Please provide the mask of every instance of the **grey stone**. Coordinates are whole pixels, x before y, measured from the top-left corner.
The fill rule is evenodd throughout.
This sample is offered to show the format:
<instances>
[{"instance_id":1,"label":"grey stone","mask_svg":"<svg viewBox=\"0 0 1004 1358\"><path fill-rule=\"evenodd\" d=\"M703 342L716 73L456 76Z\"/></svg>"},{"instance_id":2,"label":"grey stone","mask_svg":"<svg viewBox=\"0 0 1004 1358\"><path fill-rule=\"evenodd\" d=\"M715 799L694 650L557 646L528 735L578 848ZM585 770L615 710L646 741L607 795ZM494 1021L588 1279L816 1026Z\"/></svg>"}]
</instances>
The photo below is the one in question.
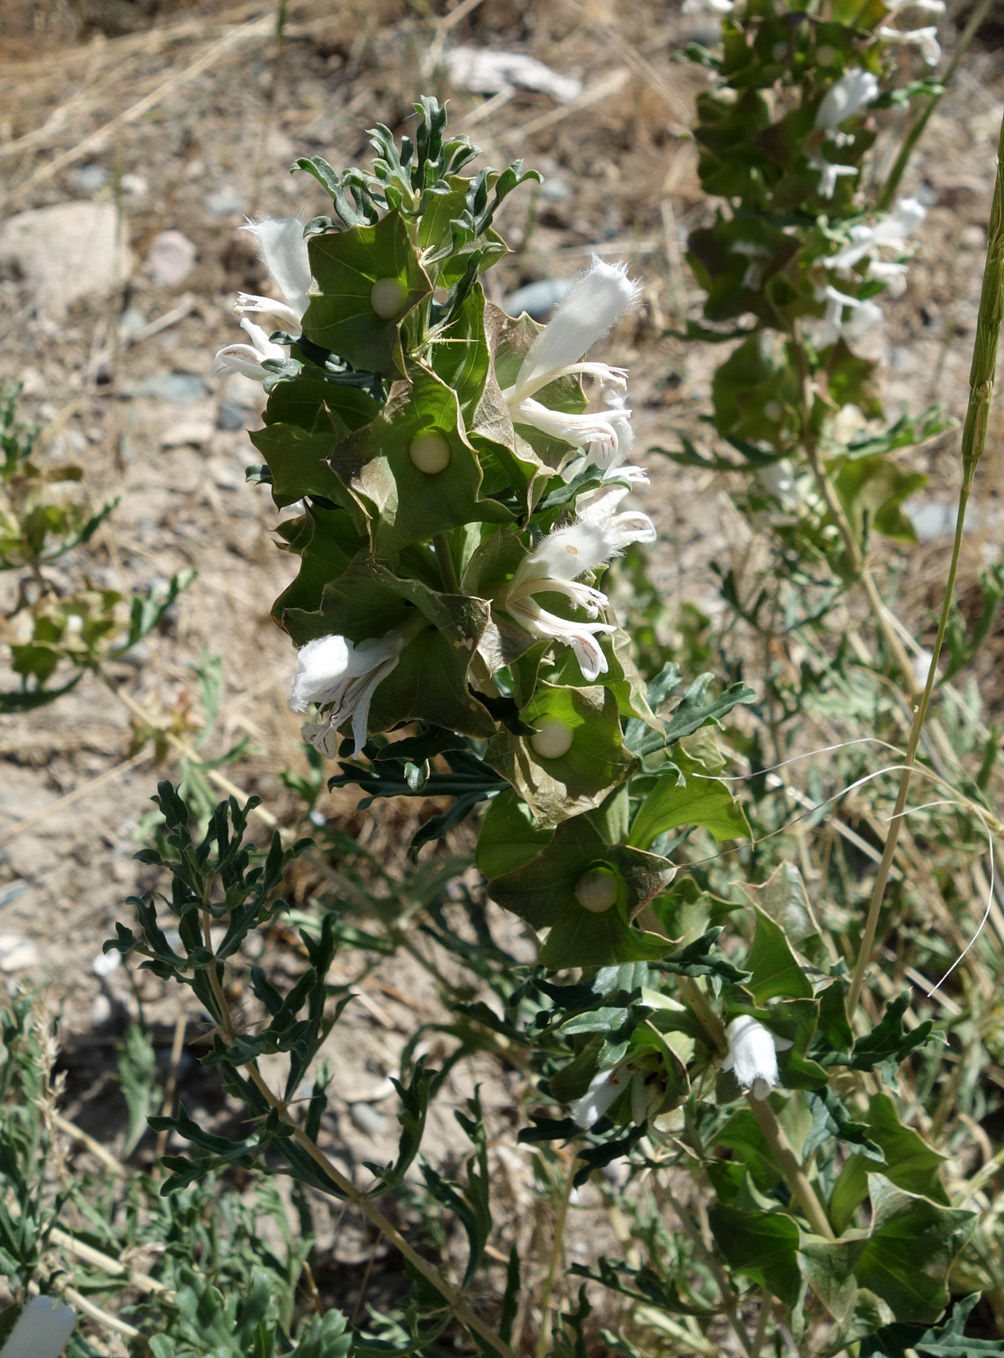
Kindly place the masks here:
<instances>
[{"instance_id":1,"label":"grey stone","mask_svg":"<svg viewBox=\"0 0 1004 1358\"><path fill-rule=\"evenodd\" d=\"M203 401L210 392L209 385L201 375L194 373L172 372L147 376L127 393L131 396L151 397L175 404L190 404Z\"/></svg>"},{"instance_id":2,"label":"grey stone","mask_svg":"<svg viewBox=\"0 0 1004 1358\"><path fill-rule=\"evenodd\" d=\"M228 399L224 399L220 402L217 413L217 427L229 432L244 430L252 414L246 407Z\"/></svg>"},{"instance_id":3,"label":"grey stone","mask_svg":"<svg viewBox=\"0 0 1004 1358\"><path fill-rule=\"evenodd\" d=\"M5 933L0 935L0 972L9 973L26 970L37 965L39 960L38 948L31 940L14 934Z\"/></svg>"},{"instance_id":4,"label":"grey stone","mask_svg":"<svg viewBox=\"0 0 1004 1358\"><path fill-rule=\"evenodd\" d=\"M92 163L81 167L77 172L75 177L77 188L83 193L96 193L107 183L109 176L108 168L99 164Z\"/></svg>"},{"instance_id":5,"label":"grey stone","mask_svg":"<svg viewBox=\"0 0 1004 1358\"><path fill-rule=\"evenodd\" d=\"M196 416L167 426L160 435L160 448L167 449L190 445L196 447L202 447L211 440L215 426L211 419Z\"/></svg>"},{"instance_id":6,"label":"grey stone","mask_svg":"<svg viewBox=\"0 0 1004 1358\"><path fill-rule=\"evenodd\" d=\"M38 317L46 326L62 323L70 307L83 299L102 300L127 279L131 266L128 248L121 236L124 227L113 203L73 201L19 213L0 223L0 275L21 280L33 298Z\"/></svg>"},{"instance_id":7,"label":"grey stone","mask_svg":"<svg viewBox=\"0 0 1004 1358\"><path fill-rule=\"evenodd\" d=\"M503 308L510 316L517 317L525 312L535 319L542 320L546 318L557 303L561 301L573 285L570 279L543 279L522 286L503 301Z\"/></svg>"},{"instance_id":8,"label":"grey stone","mask_svg":"<svg viewBox=\"0 0 1004 1358\"><path fill-rule=\"evenodd\" d=\"M216 217L221 217L233 215L243 211L243 202L230 186L222 186L209 194L204 200L204 207L209 214Z\"/></svg>"}]
</instances>

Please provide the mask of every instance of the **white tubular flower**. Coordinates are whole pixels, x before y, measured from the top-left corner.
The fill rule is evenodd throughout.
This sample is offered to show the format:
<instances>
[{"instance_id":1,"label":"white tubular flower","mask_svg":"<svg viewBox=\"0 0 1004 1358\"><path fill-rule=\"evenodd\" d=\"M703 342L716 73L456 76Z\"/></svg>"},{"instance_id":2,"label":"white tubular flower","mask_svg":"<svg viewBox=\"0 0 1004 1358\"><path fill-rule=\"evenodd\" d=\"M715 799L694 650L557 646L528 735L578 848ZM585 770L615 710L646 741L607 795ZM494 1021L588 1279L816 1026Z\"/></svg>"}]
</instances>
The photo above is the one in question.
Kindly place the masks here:
<instances>
[{"instance_id":1,"label":"white tubular flower","mask_svg":"<svg viewBox=\"0 0 1004 1358\"><path fill-rule=\"evenodd\" d=\"M824 261L826 267L849 271L862 259L869 258L866 277L875 278L888 283L893 283L905 275L906 265L901 262L886 262L879 257L879 250L884 248L899 256L906 254L910 248L907 238L926 218L926 210L918 199L900 199L895 211L872 226L858 225L851 229L851 243Z\"/></svg>"},{"instance_id":2,"label":"white tubular flower","mask_svg":"<svg viewBox=\"0 0 1004 1358\"><path fill-rule=\"evenodd\" d=\"M869 300L862 300L842 293L829 284L823 292L826 302L826 309L817 342L822 346L833 342L840 337L849 342L856 339L882 321L882 312L877 304ZM843 313L845 308L851 308L851 317L844 322Z\"/></svg>"},{"instance_id":3,"label":"white tubular flower","mask_svg":"<svg viewBox=\"0 0 1004 1358\"><path fill-rule=\"evenodd\" d=\"M623 1091L627 1077L626 1073L616 1066L596 1073L591 1081L586 1093L571 1103L570 1112L577 1126L583 1130L588 1130L600 1119Z\"/></svg>"},{"instance_id":4,"label":"white tubular flower","mask_svg":"<svg viewBox=\"0 0 1004 1358\"><path fill-rule=\"evenodd\" d=\"M848 71L829 88L816 113L815 126L831 134L835 134L840 125L877 97L879 90L878 79L871 73L855 68Z\"/></svg>"},{"instance_id":5,"label":"white tubular flower","mask_svg":"<svg viewBox=\"0 0 1004 1358\"><path fill-rule=\"evenodd\" d=\"M572 646L584 678L592 682L609 668L596 636L617 630L611 624L596 622L583 623L563 618L544 609L533 596L540 593L560 593L595 620L609 603L606 594L577 580L579 576L594 570L622 552L630 543L656 541L656 529L646 514L632 511L615 513L617 506L631 488L629 484L611 484L602 486L579 500L578 517L572 524L552 531L521 561L499 604L527 631L537 638L553 640Z\"/></svg>"},{"instance_id":6,"label":"white tubular flower","mask_svg":"<svg viewBox=\"0 0 1004 1358\"><path fill-rule=\"evenodd\" d=\"M283 295L283 301L262 296L240 293L235 308L238 312L258 312L276 316L298 328L309 301L307 294L312 279L306 241L303 235L303 225L298 218L265 219L256 223L248 221L243 228L257 237L264 263Z\"/></svg>"},{"instance_id":7,"label":"white tubular flower","mask_svg":"<svg viewBox=\"0 0 1004 1358\"><path fill-rule=\"evenodd\" d=\"M720 16L730 14L734 9L734 0L685 0L682 9L682 14L701 14L706 13Z\"/></svg>"},{"instance_id":8,"label":"white tubular flower","mask_svg":"<svg viewBox=\"0 0 1004 1358\"><path fill-rule=\"evenodd\" d=\"M839 177L856 175L859 171L857 166L829 162L823 157L815 153L809 156L809 166L820 174L819 195L823 198L832 198Z\"/></svg>"},{"instance_id":9,"label":"white tubular flower","mask_svg":"<svg viewBox=\"0 0 1004 1358\"><path fill-rule=\"evenodd\" d=\"M762 1100L767 1097L771 1089L779 1083L779 1074L776 1054L778 1050L786 1050L792 1046L792 1041L778 1037L751 1016L743 1015L731 1021L726 1029L729 1053L722 1063L722 1069L733 1072L738 1083L745 1089L751 1089L755 1098Z\"/></svg>"},{"instance_id":10,"label":"white tubular flower","mask_svg":"<svg viewBox=\"0 0 1004 1358\"><path fill-rule=\"evenodd\" d=\"M301 222L296 218L279 218L247 223L244 228L256 236L267 268L283 294L284 300L239 293L235 311L270 314L289 324L297 331L309 300L307 293L311 280L309 260ZM256 381L263 381L267 375L262 362L271 359L285 359L288 353L284 347L271 342L266 331L245 317L240 323L252 344L231 344L216 353L212 371L217 376L233 370Z\"/></svg>"},{"instance_id":11,"label":"white tubular flower","mask_svg":"<svg viewBox=\"0 0 1004 1358\"><path fill-rule=\"evenodd\" d=\"M212 371L213 375L221 375L233 370L256 381L263 381L268 374L262 365L264 361L272 359L284 360L288 355L285 347L272 343L267 334L262 328L245 317L241 322L241 327L251 340L251 344L239 343L224 346L215 356Z\"/></svg>"},{"instance_id":12,"label":"white tubular flower","mask_svg":"<svg viewBox=\"0 0 1004 1358\"><path fill-rule=\"evenodd\" d=\"M625 456L625 430L631 413L625 403L626 371L598 362L583 362L583 354L628 310L641 288L626 276L626 265L611 266L595 257L589 270L565 295L545 329L536 336L522 362L515 383L503 393L514 422L527 424L574 447L584 447L599 465L609 465ZM560 377L586 374L597 378L607 393L608 412L576 414L552 410L533 398L537 392Z\"/></svg>"},{"instance_id":13,"label":"white tubular flower","mask_svg":"<svg viewBox=\"0 0 1004 1358\"><path fill-rule=\"evenodd\" d=\"M899 30L883 24L877 30L878 36L888 42L903 45L915 45L919 47L922 57L926 64L936 66L941 57L941 49L937 37L937 27L932 25L912 30Z\"/></svg>"},{"instance_id":14,"label":"white tubular flower","mask_svg":"<svg viewBox=\"0 0 1004 1358\"><path fill-rule=\"evenodd\" d=\"M797 507L798 501L795 492L795 477L793 465L790 460L785 458L771 463L758 469L756 479L762 490L779 502L784 509L791 510Z\"/></svg>"},{"instance_id":15,"label":"white tubular flower","mask_svg":"<svg viewBox=\"0 0 1004 1358\"><path fill-rule=\"evenodd\" d=\"M74 1327L76 1316L71 1308L45 1295L40 1295L31 1301L21 1313L0 1353L0 1358L59 1358Z\"/></svg>"},{"instance_id":16,"label":"white tubular flower","mask_svg":"<svg viewBox=\"0 0 1004 1358\"><path fill-rule=\"evenodd\" d=\"M343 636L334 634L308 642L298 651L298 669L288 704L295 712L306 712L310 704L316 704L319 714L303 726L303 737L328 759L336 754L338 729L347 721L351 720L356 756L360 754L367 738L369 709L376 687L395 669L403 648L415 633L413 625L408 624L391 630L385 637L355 644ZM322 717L324 708L331 709Z\"/></svg>"}]
</instances>

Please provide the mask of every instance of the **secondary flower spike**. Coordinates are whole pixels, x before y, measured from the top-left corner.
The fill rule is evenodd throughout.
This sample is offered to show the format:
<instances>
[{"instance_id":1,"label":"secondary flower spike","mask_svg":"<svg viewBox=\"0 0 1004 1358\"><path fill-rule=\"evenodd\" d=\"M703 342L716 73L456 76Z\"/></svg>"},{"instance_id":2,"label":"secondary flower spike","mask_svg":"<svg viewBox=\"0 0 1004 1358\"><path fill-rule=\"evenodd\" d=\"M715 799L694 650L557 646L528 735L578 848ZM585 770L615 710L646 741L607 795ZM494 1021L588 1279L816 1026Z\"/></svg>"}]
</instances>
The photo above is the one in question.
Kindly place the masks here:
<instances>
[{"instance_id":1,"label":"secondary flower spike","mask_svg":"<svg viewBox=\"0 0 1004 1358\"><path fill-rule=\"evenodd\" d=\"M563 594L575 606L584 609L590 619L596 619L609 603L606 595L591 586L579 582L578 577L603 565L633 542L655 542L656 530L648 516L638 511L614 512L631 486L614 484L604 486L579 499L577 518L572 524L549 533L520 563L499 604L526 630L539 639L550 639L572 646L584 678L591 681L608 670L607 660L596 637L617 630L610 623L573 621L546 610L533 596L543 593Z\"/></svg>"},{"instance_id":2,"label":"secondary flower spike","mask_svg":"<svg viewBox=\"0 0 1004 1358\"><path fill-rule=\"evenodd\" d=\"M40 1295L32 1300L23 1310L0 1352L0 1358L60 1358L75 1324L76 1314L71 1308L48 1296Z\"/></svg>"},{"instance_id":3,"label":"secondary flower spike","mask_svg":"<svg viewBox=\"0 0 1004 1358\"><path fill-rule=\"evenodd\" d=\"M743 1015L731 1021L726 1028L728 1055L722 1063L722 1069L734 1072L737 1082L745 1089L752 1089L754 1097L760 1100L766 1099L771 1089L780 1082L776 1052L792 1047L792 1041L777 1037L762 1024L749 1015Z\"/></svg>"},{"instance_id":4,"label":"secondary flower spike","mask_svg":"<svg viewBox=\"0 0 1004 1358\"><path fill-rule=\"evenodd\" d=\"M536 336L523 360L514 384L503 393L514 422L526 424L575 447L584 447L599 466L606 467L622 459L631 443L627 423L631 414L625 403L626 371L600 362L583 362L584 353L620 318L638 296L639 286L627 277L626 265L609 265L595 256L589 270L567 293L544 330ZM561 377L587 374L597 378L607 395L607 411L574 413L552 410L534 398L540 390Z\"/></svg>"},{"instance_id":5,"label":"secondary flower spike","mask_svg":"<svg viewBox=\"0 0 1004 1358\"><path fill-rule=\"evenodd\" d=\"M312 703L318 707L318 716L303 726L303 737L328 759L336 754L338 729L347 721L351 721L356 757L360 754L367 739L369 710L376 687L396 668L402 649L416 633L414 625L410 623L391 630L384 638L355 643L343 636L334 634L308 642L298 651L298 668L289 703L295 712L306 712Z\"/></svg>"}]
</instances>

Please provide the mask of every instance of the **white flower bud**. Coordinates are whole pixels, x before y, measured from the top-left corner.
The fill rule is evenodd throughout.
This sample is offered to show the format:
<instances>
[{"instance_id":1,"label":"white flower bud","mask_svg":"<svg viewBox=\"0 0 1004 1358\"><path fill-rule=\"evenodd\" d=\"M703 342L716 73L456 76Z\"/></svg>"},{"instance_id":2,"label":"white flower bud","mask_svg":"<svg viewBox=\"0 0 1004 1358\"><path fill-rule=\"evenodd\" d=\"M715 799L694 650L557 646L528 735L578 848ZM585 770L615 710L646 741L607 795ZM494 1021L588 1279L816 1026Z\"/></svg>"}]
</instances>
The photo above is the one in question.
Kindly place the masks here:
<instances>
[{"instance_id":1,"label":"white flower bud","mask_svg":"<svg viewBox=\"0 0 1004 1358\"><path fill-rule=\"evenodd\" d=\"M790 1040L779 1038L752 1016L742 1015L732 1020L727 1027L728 1055L722 1063L722 1069L734 1072L737 1082L745 1089L751 1089L755 1098L763 1101L779 1080L776 1050L787 1050L792 1044Z\"/></svg>"}]
</instances>

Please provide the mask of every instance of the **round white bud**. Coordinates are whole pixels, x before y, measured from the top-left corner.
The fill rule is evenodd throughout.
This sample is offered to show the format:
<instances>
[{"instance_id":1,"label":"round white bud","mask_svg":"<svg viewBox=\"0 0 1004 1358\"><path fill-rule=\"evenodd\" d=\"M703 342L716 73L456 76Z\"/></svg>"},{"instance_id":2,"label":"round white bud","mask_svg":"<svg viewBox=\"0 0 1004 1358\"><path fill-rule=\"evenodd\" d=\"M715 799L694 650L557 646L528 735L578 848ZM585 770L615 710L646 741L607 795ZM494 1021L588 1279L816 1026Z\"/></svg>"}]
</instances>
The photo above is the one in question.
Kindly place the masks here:
<instances>
[{"instance_id":1,"label":"round white bud","mask_svg":"<svg viewBox=\"0 0 1004 1358\"><path fill-rule=\"evenodd\" d=\"M589 870L580 877L574 888L576 899L583 908L594 913L601 913L614 906L618 895L618 879L611 869L602 866Z\"/></svg>"},{"instance_id":2,"label":"round white bud","mask_svg":"<svg viewBox=\"0 0 1004 1358\"><path fill-rule=\"evenodd\" d=\"M381 320L391 320L398 316L405 307L408 296L407 287L399 278L386 277L376 281L371 289L370 302L374 312Z\"/></svg>"},{"instance_id":3,"label":"round white bud","mask_svg":"<svg viewBox=\"0 0 1004 1358\"><path fill-rule=\"evenodd\" d=\"M545 717L538 724L531 738L531 745L537 754L546 759L556 759L566 754L572 744L573 732L568 723L558 717Z\"/></svg>"},{"instance_id":4,"label":"round white bud","mask_svg":"<svg viewBox=\"0 0 1004 1358\"><path fill-rule=\"evenodd\" d=\"M423 473L432 475L442 471L449 465L451 454L449 443L442 434L435 432L421 433L413 438L409 446L409 457L416 468Z\"/></svg>"}]
</instances>

